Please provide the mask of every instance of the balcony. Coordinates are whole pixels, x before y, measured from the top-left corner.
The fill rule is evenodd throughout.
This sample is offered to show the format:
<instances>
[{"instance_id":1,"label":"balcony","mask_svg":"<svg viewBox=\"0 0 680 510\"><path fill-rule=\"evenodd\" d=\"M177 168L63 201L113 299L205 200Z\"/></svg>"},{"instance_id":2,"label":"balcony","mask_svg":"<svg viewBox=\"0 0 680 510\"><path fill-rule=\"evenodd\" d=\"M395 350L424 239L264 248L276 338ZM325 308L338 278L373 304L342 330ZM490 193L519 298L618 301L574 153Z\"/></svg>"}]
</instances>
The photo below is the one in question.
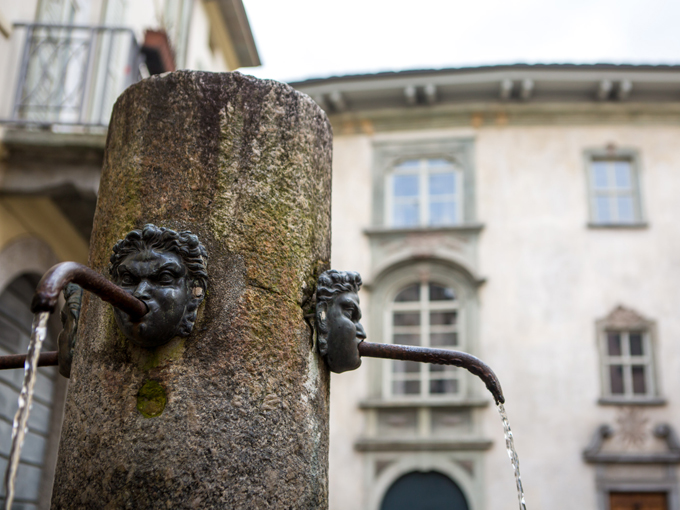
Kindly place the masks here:
<instances>
[{"instance_id":1,"label":"balcony","mask_svg":"<svg viewBox=\"0 0 680 510\"><path fill-rule=\"evenodd\" d=\"M125 88L141 79L146 67L135 36L131 29L124 27L61 25L32 23L15 24L13 37L19 61L18 77L13 102L9 109L5 106L4 111L10 111L9 116L0 120L3 124L69 131L69 127L107 127L113 105L116 99Z\"/></svg>"}]
</instances>

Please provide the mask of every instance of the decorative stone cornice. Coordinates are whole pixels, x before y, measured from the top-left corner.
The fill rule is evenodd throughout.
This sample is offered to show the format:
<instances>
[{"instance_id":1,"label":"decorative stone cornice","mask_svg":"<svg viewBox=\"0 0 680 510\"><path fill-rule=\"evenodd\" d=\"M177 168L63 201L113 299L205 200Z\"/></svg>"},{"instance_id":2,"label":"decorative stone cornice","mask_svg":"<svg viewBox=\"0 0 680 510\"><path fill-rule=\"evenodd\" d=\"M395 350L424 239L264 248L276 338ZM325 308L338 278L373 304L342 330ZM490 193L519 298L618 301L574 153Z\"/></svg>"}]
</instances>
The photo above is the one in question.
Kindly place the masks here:
<instances>
[{"instance_id":1,"label":"decorative stone cornice","mask_svg":"<svg viewBox=\"0 0 680 510\"><path fill-rule=\"evenodd\" d=\"M406 71L323 78L291 83L293 87L312 96L331 115L343 112L362 112L405 108L431 110L433 106L482 104L492 105L568 103L572 105L580 103L601 103L620 104L629 102L646 103L680 103L680 66L616 65L512 65L451 69ZM343 98L339 108L332 96Z\"/></svg>"}]
</instances>

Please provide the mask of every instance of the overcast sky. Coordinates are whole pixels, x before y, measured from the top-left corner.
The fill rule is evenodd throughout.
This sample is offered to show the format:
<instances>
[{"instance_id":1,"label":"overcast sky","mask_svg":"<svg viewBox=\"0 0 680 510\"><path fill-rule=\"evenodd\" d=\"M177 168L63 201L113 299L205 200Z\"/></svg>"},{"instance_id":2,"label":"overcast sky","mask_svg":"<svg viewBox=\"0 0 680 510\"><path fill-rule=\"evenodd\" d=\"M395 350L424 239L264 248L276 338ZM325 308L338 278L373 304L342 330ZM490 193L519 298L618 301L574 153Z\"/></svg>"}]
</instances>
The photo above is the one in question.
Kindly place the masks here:
<instances>
[{"instance_id":1,"label":"overcast sky","mask_svg":"<svg viewBox=\"0 0 680 510\"><path fill-rule=\"evenodd\" d=\"M260 77L288 81L309 78L393 70L439 68L514 63L680 63L680 0L447 0L244 0L263 66L241 71Z\"/></svg>"}]
</instances>

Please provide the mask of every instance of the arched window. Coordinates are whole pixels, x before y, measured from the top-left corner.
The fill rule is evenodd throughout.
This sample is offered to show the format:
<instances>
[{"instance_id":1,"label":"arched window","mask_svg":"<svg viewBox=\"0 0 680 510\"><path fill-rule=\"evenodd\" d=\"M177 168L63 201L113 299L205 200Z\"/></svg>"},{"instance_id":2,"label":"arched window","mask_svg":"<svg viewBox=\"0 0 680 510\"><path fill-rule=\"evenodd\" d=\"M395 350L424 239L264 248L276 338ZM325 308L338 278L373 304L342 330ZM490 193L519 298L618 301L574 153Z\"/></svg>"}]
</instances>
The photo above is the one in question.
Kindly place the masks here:
<instances>
[{"instance_id":1,"label":"arched window","mask_svg":"<svg viewBox=\"0 0 680 510\"><path fill-rule=\"evenodd\" d=\"M415 472L409 473L397 479L387 492L379 509L383 510L468 510L469 506L460 488L449 477L434 471L428 472Z\"/></svg>"},{"instance_id":2,"label":"arched window","mask_svg":"<svg viewBox=\"0 0 680 510\"><path fill-rule=\"evenodd\" d=\"M17 477L17 490L14 507L31 508L48 498L51 487L51 475L44 472L51 471L48 451L56 445L50 445L55 390L58 375L56 367L42 367L38 371L33 404L28 424L28 431L23 449ZM38 275L22 275L12 281L0 295L0 355L27 353L33 316L29 307L34 292L39 279ZM2 370L0 374L0 472L5 473L11 441L11 434L13 419L18 406L18 399L24 376L23 370ZM48 329L48 334L43 347L44 351L56 350L55 336ZM4 497L0 497L0 501L4 501Z\"/></svg>"},{"instance_id":3,"label":"arched window","mask_svg":"<svg viewBox=\"0 0 680 510\"><path fill-rule=\"evenodd\" d=\"M397 292L386 311L386 323L387 341L398 344L449 349L462 349L461 342L459 299L451 286L435 281L422 281L404 286ZM403 396L424 397L461 394L463 381L462 372L455 367L394 360L386 374L386 386L388 396Z\"/></svg>"}]
</instances>

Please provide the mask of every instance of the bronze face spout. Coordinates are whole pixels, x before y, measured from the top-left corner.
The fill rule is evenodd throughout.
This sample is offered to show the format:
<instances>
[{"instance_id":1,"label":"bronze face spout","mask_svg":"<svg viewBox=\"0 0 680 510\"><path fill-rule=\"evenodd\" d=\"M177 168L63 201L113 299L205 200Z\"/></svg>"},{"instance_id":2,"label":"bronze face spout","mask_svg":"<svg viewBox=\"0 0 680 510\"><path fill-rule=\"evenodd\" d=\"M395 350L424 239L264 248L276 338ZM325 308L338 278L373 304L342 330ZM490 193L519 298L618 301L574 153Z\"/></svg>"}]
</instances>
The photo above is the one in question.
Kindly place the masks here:
<instances>
[{"instance_id":1,"label":"bronze face spout","mask_svg":"<svg viewBox=\"0 0 680 510\"><path fill-rule=\"evenodd\" d=\"M81 264L74 262L64 262L54 266L41 278L31 304L32 313L45 312L53 313L57 305L59 296L65 286L69 283L76 283L84 289L93 293L116 308L121 310L134 319L138 319L144 316L148 311L147 305L143 302L111 282L95 271Z\"/></svg>"},{"instance_id":2,"label":"bronze face spout","mask_svg":"<svg viewBox=\"0 0 680 510\"><path fill-rule=\"evenodd\" d=\"M479 359L474 356L460 351L390 344L382 344L363 341L358 346L359 354L363 357L383 358L455 366L463 368L480 378L494 397L496 404L503 404L505 400L499 380L491 368Z\"/></svg>"},{"instance_id":3,"label":"bronze face spout","mask_svg":"<svg viewBox=\"0 0 680 510\"><path fill-rule=\"evenodd\" d=\"M366 334L360 322L361 316L358 293L363 281L357 272L329 270L319 275L316 296L316 330L318 334L318 349L332 372L338 373L357 369L361 364L361 357L383 358L455 366L464 368L481 379L493 396L496 404L501 404L505 401L499 380L491 368L475 356L463 352L452 350L365 342Z\"/></svg>"}]
</instances>

